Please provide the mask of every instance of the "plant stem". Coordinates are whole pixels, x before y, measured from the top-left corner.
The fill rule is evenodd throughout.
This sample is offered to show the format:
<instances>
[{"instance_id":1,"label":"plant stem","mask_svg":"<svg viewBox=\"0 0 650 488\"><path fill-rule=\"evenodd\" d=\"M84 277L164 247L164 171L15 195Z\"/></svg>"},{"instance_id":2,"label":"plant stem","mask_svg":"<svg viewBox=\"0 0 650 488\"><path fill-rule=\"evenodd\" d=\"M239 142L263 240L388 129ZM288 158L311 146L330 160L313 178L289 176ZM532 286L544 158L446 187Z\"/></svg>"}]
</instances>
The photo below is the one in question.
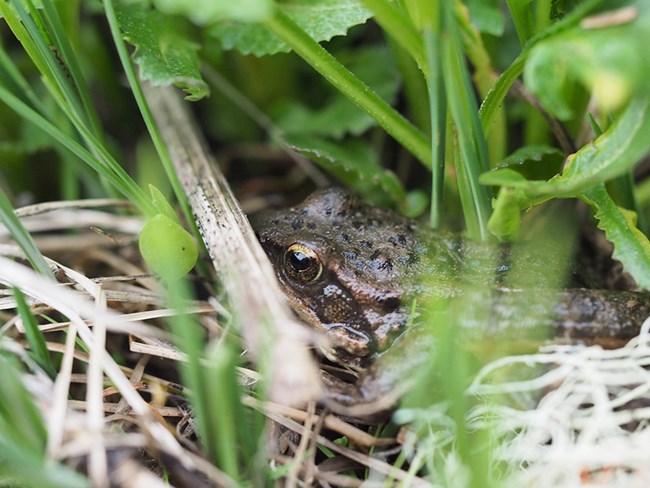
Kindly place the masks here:
<instances>
[{"instance_id":1,"label":"plant stem","mask_svg":"<svg viewBox=\"0 0 650 488\"><path fill-rule=\"evenodd\" d=\"M424 28L424 39L429 71L427 81L431 119L432 158L432 179L430 224L433 229L440 227L442 219L442 210L444 182L447 106L445 95L445 90L442 72L441 54L440 49L441 27L438 21L434 26Z\"/></svg>"},{"instance_id":2,"label":"plant stem","mask_svg":"<svg viewBox=\"0 0 650 488\"><path fill-rule=\"evenodd\" d=\"M431 145L420 131L360 80L282 12L278 9L275 14L264 21L265 27L278 36L319 73L354 103L370 115L392 136L429 169L431 165Z\"/></svg>"}]
</instances>

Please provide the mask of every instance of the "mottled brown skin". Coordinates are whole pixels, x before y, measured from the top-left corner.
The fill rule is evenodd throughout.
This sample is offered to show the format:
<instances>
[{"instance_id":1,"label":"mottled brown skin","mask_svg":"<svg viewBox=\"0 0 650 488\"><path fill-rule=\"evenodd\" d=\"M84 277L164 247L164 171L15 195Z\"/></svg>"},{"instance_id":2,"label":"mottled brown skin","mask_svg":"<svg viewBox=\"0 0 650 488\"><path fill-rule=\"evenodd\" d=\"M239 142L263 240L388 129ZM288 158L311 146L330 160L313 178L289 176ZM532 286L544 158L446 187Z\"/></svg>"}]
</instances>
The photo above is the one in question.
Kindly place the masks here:
<instances>
[{"instance_id":1,"label":"mottled brown skin","mask_svg":"<svg viewBox=\"0 0 650 488\"><path fill-rule=\"evenodd\" d=\"M627 291L572 289L557 291L544 281L545 255L526 259L527 272L539 275L534 290L515 290L502 287L500 283L508 270L508 247L470 243L452 235L421 228L413 221L390 211L369 206L339 189L331 188L316 192L298 206L265 214L258 222L256 229L259 240L273 264L282 287L295 311L304 321L330 338L334 348L326 353L330 359L353 369L363 370L356 385L335 384L332 396L345 405L370 402L395 389L407 372L430 358L432 345L429 335L416 332L402 334L409 322L413 300L445 299L460 295L467 298L454 316L468 341L476 343L507 337L511 342L540 345L551 336L558 343L600 344L604 347L620 347L637 334L642 321L650 315L650 294ZM401 334L396 346L397 354L383 354Z\"/></svg>"},{"instance_id":2,"label":"mottled brown skin","mask_svg":"<svg viewBox=\"0 0 650 488\"><path fill-rule=\"evenodd\" d=\"M369 358L375 353L386 348L403 327L408 318L408 311L403 308L404 283L413 281L418 270L419 255L422 251L420 243L415 234L416 226L412 220L390 213L390 219L386 219L386 211L368 206L336 188L315 193L299 206L273 213L264 217L264 224L257 229L258 238L274 266L281 284L293 308L303 320L318 330L327 333L337 350L336 355L349 365L360 366L360 358ZM322 265L322 274L318 279L306 282L294 277L287 261L287 250L294 244L302 245L316 253Z\"/></svg>"}]
</instances>

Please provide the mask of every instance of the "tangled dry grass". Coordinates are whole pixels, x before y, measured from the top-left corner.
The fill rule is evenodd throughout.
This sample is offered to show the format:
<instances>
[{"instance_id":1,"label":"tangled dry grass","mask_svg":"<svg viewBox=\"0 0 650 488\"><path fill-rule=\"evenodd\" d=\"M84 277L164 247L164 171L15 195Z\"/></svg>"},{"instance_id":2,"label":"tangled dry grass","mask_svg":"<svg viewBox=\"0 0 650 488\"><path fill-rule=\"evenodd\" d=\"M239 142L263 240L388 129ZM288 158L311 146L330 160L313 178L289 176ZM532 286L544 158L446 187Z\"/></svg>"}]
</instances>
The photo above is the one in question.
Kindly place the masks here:
<instances>
[{"instance_id":1,"label":"tangled dry grass","mask_svg":"<svg viewBox=\"0 0 650 488\"><path fill-rule=\"evenodd\" d=\"M144 272L135 258L134 242L139 221L104 209L67 209L23 218L46 253L59 259L49 263L58 270L59 284L49 282L15 260L21 253L12 244L1 244L0 280L7 285L19 287L27 296L45 334L49 351L62 355L54 382L29 358L24 333L10 290L5 288L0 302L3 324L2 350L22 359L30 368L21 373L21 381L35 397L48 429L48 456L87 472L97 487L109 481L119 486L168 486L159 476L163 465L178 486L232 486L236 484L207 461L197 439L183 385L178 384L176 362L184 359L160 325L162 319L175 312L164 307L158 283ZM502 358L485 366L466 392L476 402L467 419L469 428L490 432L495 462L505 486L647 486L649 477L647 452L650 386L650 321L645 323L640 336L621 349L549 347L537 354ZM364 486L462 485L469 476L449 445L454 443L454 427L443 404L423 411L398 410L394 420L405 425L397 437L378 435L377 426L363 426L309 406L301 409L259 399L252 393L260 375L252 369L239 368L239 381L251 390L241 398L243 407L262 412L268 422L264 450L265 464L284 473L286 485L360 486L359 469L368 471ZM221 322L225 312L213 297L189 303L186 312L196 315L210 338L223 334ZM110 234L83 229L73 234L62 234L70 222L99 222ZM329 450L332 455L323 461L318 448ZM83 202L87 206L116 202ZM346 437L347 446L334 441Z\"/></svg>"}]
</instances>

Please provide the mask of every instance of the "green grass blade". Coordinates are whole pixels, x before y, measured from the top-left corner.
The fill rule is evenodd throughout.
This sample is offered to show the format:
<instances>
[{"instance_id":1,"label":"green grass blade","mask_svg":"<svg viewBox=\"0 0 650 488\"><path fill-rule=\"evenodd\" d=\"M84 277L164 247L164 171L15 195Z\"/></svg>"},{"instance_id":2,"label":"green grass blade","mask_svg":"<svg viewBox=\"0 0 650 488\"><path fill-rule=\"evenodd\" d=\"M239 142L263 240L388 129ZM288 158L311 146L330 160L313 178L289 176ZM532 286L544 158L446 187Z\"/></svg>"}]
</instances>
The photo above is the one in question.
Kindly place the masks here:
<instances>
[{"instance_id":1,"label":"green grass blade","mask_svg":"<svg viewBox=\"0 0 650 488\"><path fill-rule=\"evenodd\" d=\"M429 71L427 83L431 118L432 160L432 180L430 222L433 229L438 228L442 224L443 206L443 196L445 172L446 128L447 120L447 107L442 69L440 24L425 28L424 39Z\"/></svg>"},{"instance_id":2,"label":"green grass blade","mask_svg":"<svg viewBox=\"0 0 650 488\"><path fill-rule=\"evenodd\" d=\"M523 72L528 51L526 50L520 54L502 74L497 80L483 101L480 108L480 117L484 131L488 133L495 116L500 109L506 96L510 90L513 84Z\"/></svg>"},{"instance_id":3,"label":"green grass blade","mask_svg":"<svg viewBox=\"0 0 650 488\"><path fill-rule=\"evenodd\" d=\"M135 72L129 58L128 52L121 36L119 25L112 0L104 0L104 7L106 16L116 49L134 97L166 174L187 221L192 224L194 235L201 241L197 228L193 225L194 219L181 184L176 174L171 158L152 115Z\"/></svg>"},{"instance_id":4,"label":"green grass blade","mask_svg":"<svg viewBox=\"0 0 650 488\"><path fill-rule=\"evenodd\" d=\"M198 432L206 451L214 462L218 462L216 445L218 436L212 420L212 412L218 409L219 405L209 405L209 393L207 389L206 370L201 361L204 355L205 343L205 335L197 321L182 311L191 295L187 282L180 280L171 280L166 283L167 287L166 301L169 307L178 311L167 320L167 325L172 333L177 346L187 357L187 361L180 365L180 372L183 380L182 384L189 388L191 403L195 412L198 428Z\"/></svg>"},{"instance_id":5,"label":"green grass blade","mask_svg":"<svg viewBox=\"0 0 650 488\"><path fill-rule=\"evenodd\" d=\"M524 46L529 39L533 36L533 24L531 14L530 0L506 0L521 46Z\"/></svg>"},{"instance_id":6,"label":"green grass blade","mask_svg":"<svg viewBox=\"0 0 650 488\"><path fill-rule=\"evenodd\" d=\"M25 29L28 36L24 41L32 45L32 52L34 56L39 59L37 65L47 85L56 91L59 96L64 98L67 105L77 114L83 113L80 101L75 90L62 67L60 62L54 54L49 33L45 32L45 28L42 24L38 25L36 21L41 19L31 0L27 0L27 4L29 8L30 14L25 11L21 2L14 0L12 3L18 14L21 22Z\"/></svg>"},{"instance_id":7,"label":"green grass blade","mask_svg":"<svg viewBox=\"0 0 650 488\"><path fill-rule=\"evenodd\" d=\"M55 378L57 373L56 369L53 364L42 332L39 330L38 325L27 303L23 294L19 289L14 287L13 293L23 325L28 342L31 348L33 358L51 378Z\"/></svg>"},{"instance_id":8,"label":"green grass blade","mask_svg":"<svg viewBox=\"0 0 650 488\"><path fill-rule=\"evenodd\" d=\"M155 215L155 209L149 201L146 195L128 175L111 157L103 147L100 152L104 158L99 158L91 153L49 121L22 101L12 93L0 85L0 100L24 118L43 130L56 141L89 165L98 173L105 177L115 188L128 198L144 213L148 215ZM85 134L92 138L89 132L84 130Z\"/></svg>"},{"instance_id":9,"label":"green grass blade","mask_svg":"<svg viewBox=\"0 0 650 488\"><path fill-rule=\"evenodd\" d=\"M32 4L28 2L32 15L28 14L19 2L13 1L15 12L7 2L0 2L0 11L21 44L42 75L43 82L56 102L86 142L91 151L83 149L79 144L31 107L19 96L0 86L0 99L24 118L35 124L107 179L114 187L128 198L146 214L153 214L154 210L143 191L135 183L121 166L117 164L89 127L88 118L76 92L51 50L48 41L50 34L43 31L44 25L39 25L33 20L40 18Z\"/></svg>"},{"instance_id":10,"label":"green grass blade","mask_svg":"<svg viewBox=\"0 0 650 488\"><path fill-rule=\"evenodd\" d=\"M81 106L85 115L84 120L91 129L91 132L101 141L103 137L98 117L92 103L86 81L83 75L76 56L68 39L68 36L61 21L57 10L52 2L43 2L43 10L45 14L45 18L49 26L49 32L51 32L56 42L57 51L61 56L69 75L72 79L73 86L76 88Z\"/></svg>"},{"instance_id":11,"label":"green grass blade","mask_svg":"<svg viewBox=\"0 0 650 488\"><path fill-rule=\"evenodd\" d=\"M487 240L489 236L487 225L491 212L489 190L479 183L479 175L488 169L487 148L478 115L478 108L474 99L474 92L464 60L458 38L457 28L451 7L443 7L443 28L447 31L443 37L442 50L443 73L450 110L457 130L459 148L461 157L457 159L457 169L459 180L459 190L469 237L480 240Z\"/></svg>"},{"instance_id":12,"label":"green grass blade","mask_svg":"<svg viewBox=\"0 0 650 488\"><path fill-rule=\"evenodd\" d=\"M0 13L10 28L14 35L19 41L25 51L41 73L45 73L49 72L47 64L40 54L40 53L36 45L31 38L27 30L8 2L4 1L0 3Z\"/></svg>"},{"instance_id":13,"label":"green grass blade","mask_svg":"<svg viewBox=\"0 0 650 488\"><path fill-rule=\"evenodd\" d=\"M22 75L10 58L4 49L0 45L0 80L0 84L6 84L12 92L20 95L23 101L30 103L32 107L37 108L42 112L41 102L34 92L32 88Z\"/></svg>"},{"instance_id":14,"label":"green grass blade","mask_svg":"<svg viewBox=\"0 0 650 488\"><path fill-rule=\"evenodd\" d=\"M48 277L54 281L54 276L31 236L16 216L13 207L5 194L0 188L0 220L7 228L11 236L25 254L26 257L34 269L44 276Z\"/></svg>"},{"instance_id":15,"label":"green grass blade","mask_svg":"<svg viewBox=\"0 0 650 488\"><path fill-rule=\"evenodd\" d=\"M16 358L0 353L0 360L1 369L3 373L0 377L0 433L8 438L12 438L21 446L42 458L44 453L46 437L45 427L40 413L36 407L30 394L22 383L22 374ZM18 404L21 408L15 408Z\"/></svg>"},{"instance_id":16,"label":"green grass blade","mask_svg":"<svg viewBox=\"0 0 650 488\"><path fill-rule=\"evenodd\" d=\"M23 374L16 359L3 353L0 357L0 415L0 479L14 481L10 486L35 486L47 488L78 488L89 487L90 483L80 475L72 470L45 458L46 431L41 414L35 405L33 398L22 383Z\"/></svg>"},{"instance_id":17,"label":"green grass blade","mask_svg":"<svg viewBox=\"0 0 650 488\"><path fill-rule=\"evenodd\" d=\"M211 413L215 431L213 435L215 436L217 464L225 473L235 479L242 478L239 466L239 456L238 451L243 448L238 435L244 424L240 414L243 408L240 402L240 389L237 383L236 362L236 355L227 342L220 342L207 358L208 368L205 387L210 398L210 403L219 407Z\"/></svg>"},{"instance_id":18,"label":"green grass blade","mask_svg":"<svg viewBox=\"0 0 650 488\"><path fill-rule=\"evenodd\" d=\"M475 86L482 99L487 96L498 77L492 58L485 44L485 40L470 19L469 12L464 9L459 9L456 13L456 18L466 56L472 66L472 77ZM502 104L497 110L489 131L483 126L485 136L489 142L488 148L489 158L489 166L494 168L507 154L507 141L508 133L505 108Z\"/></svg>"}]
</instances>

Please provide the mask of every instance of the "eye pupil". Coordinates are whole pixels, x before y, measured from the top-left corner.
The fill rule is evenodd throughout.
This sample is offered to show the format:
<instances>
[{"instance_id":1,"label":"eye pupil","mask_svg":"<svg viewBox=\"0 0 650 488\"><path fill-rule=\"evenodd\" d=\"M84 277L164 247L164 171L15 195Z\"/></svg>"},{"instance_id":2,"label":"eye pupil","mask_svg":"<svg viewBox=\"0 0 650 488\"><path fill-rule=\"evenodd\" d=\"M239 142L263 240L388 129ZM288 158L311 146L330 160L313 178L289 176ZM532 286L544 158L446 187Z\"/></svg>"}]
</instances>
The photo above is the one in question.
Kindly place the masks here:
<instances>
[{"instance_id":1,"label":"eye pupil","mask_svg":"<svg viewBox=\"0 0 650 488\"><path fill-rule=\"evenodd\" d=\"M285 274L293 281L303 284L311 283L317 280L322 274L322 265L316 253L312 250L303 244L295 243L288 247L285 256Z\"/></svg>"},{"instance_id":2,"label":"eye pupil","mask_svg":"<svg viewBox=\"0 0 650 488\"><path fill-rule=\"evenodd\" d=\"M291 265L296 271L301 272L306 270L313 265L313 258L310 257L301 252L294 251L289 253L289 261Z\"/></svg>"}]
</instances>

